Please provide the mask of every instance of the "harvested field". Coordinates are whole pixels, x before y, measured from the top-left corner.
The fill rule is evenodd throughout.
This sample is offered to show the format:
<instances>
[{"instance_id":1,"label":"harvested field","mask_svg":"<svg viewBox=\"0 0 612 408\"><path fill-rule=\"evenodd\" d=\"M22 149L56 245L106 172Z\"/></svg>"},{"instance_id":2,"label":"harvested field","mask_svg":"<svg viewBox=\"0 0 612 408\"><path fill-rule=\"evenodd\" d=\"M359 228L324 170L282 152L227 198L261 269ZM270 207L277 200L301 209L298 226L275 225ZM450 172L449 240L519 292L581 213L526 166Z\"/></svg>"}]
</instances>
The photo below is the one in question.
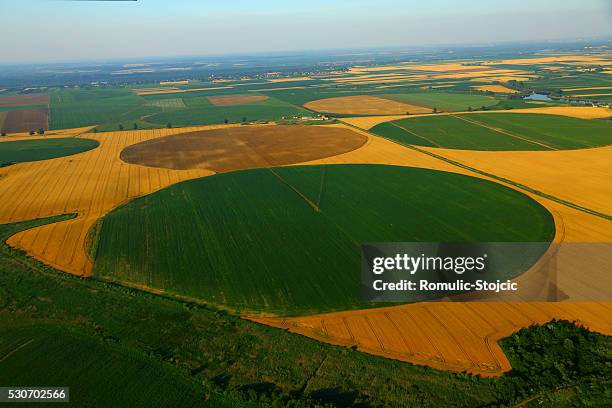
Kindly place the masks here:
<instances>
[{"instance_id":1,"label":"harvested field","mask_svg":"<svg viewBox=\"0 0 612 408\"><path fill-rule=\"evenodd\" d=\"M393 115L411 113L430 113L432 109L378 97L365 95L363 96L353 96L329 98L312 101L305 104L304 107L314 111L328 113L365 115Z\"/></svg>"},{"instance_id":2,"label":"harvested field","mask_svg":"<svg viewBox=\"0 0 612 408\"><path fill-rule=\"evenodd\" d=\"M482 85L480 86L474 86L471 88L481 91L487 91L497 93L518 93L519 91L500 85Z\"/></svg>"},{"instance_id":3,"label":"harvested field","mask_svg":"<svg viewBox=\"0 0 612 408\"><path fill-rule=\"evenodd\" d=\"M313 79L310 77L290 77L288 78L279 78L269 79L268 82L275 83L291 82L300 81L308 81Z\"/></svg>"},{"instance_id":4,"label":"harvested field","mask_svg":"<svg viewBox=\"0 0 612 408\"><path fill-rule=\"evenodd\" d=\"M0 96L0 107L28 106L29 105L49 105L49 94L36 93L38 94L25 94L5 96Z\"/></svg>"},{"instance_id":5,"label":"harvested field","mask_svg":"<svg viewBox=\"0 0 612 408\"><path fill-rule=\"evenodd\" d=\"M437 153L456 161L515 181L571 202L593 209L612 216L612 183L609 178L612 173L612 146L580 150L541 152L484 152L443 149L434 149ZM609 226L612 230L612 221Z\"/></svg>"},{"instance_id":6,"label":"harvested field","mask_svg":"<svg viewBox=\"0 0 612 408\"><path fill-rule=\"evenodd\" d=\"M532 77L524 76L514 76L502 75L500 76L482 77L478 77L470 79L470 81L475 82L504 82L515 81L520 82L529 81Z\"/></svg>"},{"instance_id":7,"label":"harvested field","mask_svg":"<svg viewBox=\"0 0 612 408\"><path fill-rule=\"evenodd\" d=\"M490 71L492 69L488 66L470 65L466 65L459 63L443 63L445 64L425 65L409 65L405 67L412 70L426 71L439 72L454 72L458 73L469 72Z\"/></svg>"},{"instance_id":8,"label":"harvested field","mask_svg":"<svg viewBox=\"0 0 612 408\"><path fill-rule=\"evenodd\" d=\"M362 129L368 130L379 124L407 118L409 117L406 115L393 115L389 116L385 115L386 116L366 116L362 117L342 118L342 122L344 122Z\"/></svg>"},{"instance_id":9,"label":"harvested field","mask_svg":"<svg viewBox=\"0 0 612 408\"><path fill-rule=\"evenodd\" d=\"M208 100L215 106L226 106L245 105L255 103L261 101L267 100L269 96L259 95L221 95L219 96L207 96Z\"/></svg>"},{"instance_id":10,"label":"harvested field","mask_svg":"<svg viewBox=\"0 0 612 408\"><path fill-rule=\"evenodd\" d=\"M344 312L293 318L249 317L250 320L288 330L328 343L343 346L355 346L360 350L368 353L441 369L490 376L498 376L510 370L511 366L497 342L524 327L544 323L556 318L574 321L602 334L612 335L612 307L605 303L422 303L354 312Z\"/></svg>"},{"instance_id":11,"label":"harvested field","mask_svg":"<svg viewBox=\"0 0 612 408\"><path fill-rule=\"evenodd\" d=\"M21 140L48 139L53 138L74 137L79 136L90 131L94 127L90 126L85 127L69 129L55 130L46 131L44 135L31 135L27 132L15 133L8 135L5 137L0 138L0 142L16 141Z\"/></svg>"},{"instance_id":12,"label":"harvested field","mask_svg":"<svg viewBox=\"0 0 612 408\"><path fill-rule=\"evenodd\" d=\"M551 107L533 108L519 109L515 109L505 112L512 113L530 113L554 115L566 116L571 117L585 119L604 119L612 117L612 110L604 107L591 107L569 106L560 106L556 107Z\"/></svg>"},{"instance_id":13,"label":"harvested field","mask_svg":"<svg viewBox=\"0 0 612 408\"><path fill-rule=\"evenodd\" d=\"M1 131L7 133L12 133L34 131L38 131L40 128L48 130L48 109L44 108L38 108L40 109L12 110L8 111L3 124Z\"/></svg>"},{"instance_id":14,"label":"harvested field","mask_svg":"<svg viewBox=\"0 0 612 408\"><path fill-rule=\"evenodd\" d=\"M575 55L573 56L550 56L544 57L522 58L493 61L487 61L486 64L491 65L527 65L538 64L561 63L567 62L598 63L604 60L600 57Z\"/></svg>"},{"instance_id":15,"label":"harvested field","mask_svg":"<svg viewBox=\"0 0 612 408\"><path fill-rule=\"evenodd\" d=\"M128 163L181 170L188 169L208 169L217 172L223 172L249 168L261 168L298 163L341 154L357 149L366 143L368 137L342 127L326 126L291 126L246 126L180 134L148 141L130 146L121 153L121 159Z\"/></svg>"}]
</instances>

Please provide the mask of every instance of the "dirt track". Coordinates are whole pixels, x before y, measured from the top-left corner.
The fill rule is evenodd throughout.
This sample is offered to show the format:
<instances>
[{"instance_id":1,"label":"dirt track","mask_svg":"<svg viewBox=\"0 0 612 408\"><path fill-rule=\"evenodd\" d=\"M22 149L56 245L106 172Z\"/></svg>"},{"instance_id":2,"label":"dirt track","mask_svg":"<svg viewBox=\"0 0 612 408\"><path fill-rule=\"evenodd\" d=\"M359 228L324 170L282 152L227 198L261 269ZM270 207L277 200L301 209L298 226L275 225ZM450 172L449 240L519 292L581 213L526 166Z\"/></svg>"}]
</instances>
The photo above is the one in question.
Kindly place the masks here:
<instances>
[{"instance_id":1,"label":"dirt track","mask_svg":"<svg viewBox=\"0 0 612 408\"><path fill-rule=\"evenodd\" d=\"M342 127L318 126L291 126L245 126L180 134L148 141L130 146L121 153L121 159L128 163L179 170L192 169L208 169L218 172L223 172L251 168L269 167L303 162L345 153L361 147L367 140L367 136Z\"/></svg>"}]
</instances>

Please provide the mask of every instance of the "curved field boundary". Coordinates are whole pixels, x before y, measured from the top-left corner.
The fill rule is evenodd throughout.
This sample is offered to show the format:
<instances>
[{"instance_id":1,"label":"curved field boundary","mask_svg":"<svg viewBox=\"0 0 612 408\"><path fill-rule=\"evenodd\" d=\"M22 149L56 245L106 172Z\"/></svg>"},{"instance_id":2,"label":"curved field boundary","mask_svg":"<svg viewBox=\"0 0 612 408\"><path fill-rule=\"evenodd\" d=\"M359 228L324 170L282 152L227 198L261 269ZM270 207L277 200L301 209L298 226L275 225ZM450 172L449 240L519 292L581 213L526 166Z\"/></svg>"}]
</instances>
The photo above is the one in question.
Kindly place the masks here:
<instances>
[{"instance_id":1,"label":"curved field boundary","mask_svg":"<svg viewBox=\"0 0 612 408\"><path fill-rule=\"evenodd\" d=\"M367 142L367 137L344 127L292 125L278 125L274 126L242 126L238 128L228 128L198 132L188 132L143 142L128 147L120 153L121 159L128 163L179 170L199 168L222 172L246 169L269 167L298 163L324 157L333 156L355 150Z\"/></svg>"},{"instance_id":2,"label":"curved field boundary","mask_svg":"<svg viewBox=\"0 0 612 408\"><path fill-rule=\"evenodd\" d=\"M566 319L586 326L592 330L610 335L612 331L612 303L525 303L500 302L482 303L433 303L412 304L393 307L289 318L269 316L245 316L250 320L280 328L328 343L343 346L356 346L358 350L377 355L446 370L463 371L488 376L498 376L512 368L496 341L532 324L542 323L555 319ZM370 149L362 149L330 159L320 160L308 164L354 163L378 163L425 167L467 174L488 179L518 189L517 183L496 176L490 172L475 172L468 166L422 150L396 144L385 139L371 135ZM551 200L546 193L536 194L528 190L522 190L550 210L555 219L556 231L555 242L612 242L612 225L608 219L596 216L564 204L562 200ZM535 156L570 154L575 163L589 162L590 156L605 149L589 149L569 152L528 152ZM352 320L365 318L370 322L369 330L358 331L348 328ZM425 314L439 317L426 325L419 325L418 316ZM551 169L561 174L573 165L566 161ZM491 155L491 163L508 161L497 152L485 152ZM593 188L581 192L584 197L593 197ZM557 161L551 160L550 166L554 166Z\"/></svg>"},{"instance_id":3,"label":"curved field boundary","mask_svg":"<svg viewBox=\"0 0 612 408\"><path fill-rule=\"evenodd\" d=\"M9 142L0 144L0 165L5 164L12 164L22 162L28 162L46 160L61 157L65 157L81 153L95 148L99 146L98 142L93 140L81 138L51 138L46 140L40 139L15 141L11 143Z\"/></svg>"},{"instance_id":4,"label":"curved field boundary","mask_svg":"<svg viewBox=\"0 0 612 408\"><path fill-rule=\"evenodd\" d=\"M101 144L97 149L69 157L54 159L36 163L24 163L0 169L0 189L9 199L0 201L0 223L5 223L68 213L78 213L78 218L43 226L17 234L9 239L8 243L27 252L38 259L61 270L80 276L91 276L92 264L86 249L90 229L104 215L114 208L136 197L148 194L185 180L211 175L215 172L208 169L175 170L142 166L121 161L120 153L128 146L181 133L231 128L240 125L220 125L189 128L116 132L100 134L86 134L87 138L96 140ZM368 136L359 135L361 139L368 141ZM350 129L342 127L346 132Z\"/></svg>"},{"instance_id":5,"label":"curved field boundary","mask_svg":"<svg viewBox=\"0 0 612 408\"><path fill-rule=\"evenodd\" d=\"M182 171L151 168L123 163L119 158L119 153L127 146L147 140L184 132L191 129L160 129L156 130L119 132L104 134L87 134L87 138L96 140L101 144L98 148L81 154L39 162L17 164L0 170L0 189L9 198L0 202L0 224L69 213L78 213L77 218L43 226L22 232L10 238L8 242L11 246L19 248L42 261L59 269L76 275L87 276L91 274L92 265L86 251L86 244L88 232L98 219L117 206L135 197L144 195L184 180L210 175L212 171L200 169ZM215 129L219 126L198 127L192 130Z\"/></svg>"},{"instance_id":6,"label":"curved field boundary","mask_svg":"<svg viewBox=\"0 0 612 408\"><path fill-rule=\"evenodd\" d=\"M587 327L592 330L608 335L612 335L612 307L605 303L517 303L507 302L485 303L437 303L422 303L350 312L344 312L293 318L247 317L252 321L276 327L339 346L356 347L361 351L376 355L440 369L489 376L499 376L511 369L510 364L497 342L524 327L536 324L542 324L554 319L565 319Z\"/></svg>"},{"instance_id":7,"label":"curved field boundary","mask_svg":"<svg viewBox=\"0 0 612 408\"><path fill-rule=\"evenodd\" d=\"M579 107L571 106L565 107L561 106L559 107L549 107L501 110L474 111L454 112L443 112L435 114L431 113L410 115L388 115L364 117L359 117L341 118L340 121L367 131L380 124L401 119L429 116L454 115L480 114L497 113L505 113L509 114L518 113L544 114L564 116L582 119L607 119L612 117L612 110L607 108L599 107Z\"/></svg>"}]
</instances>

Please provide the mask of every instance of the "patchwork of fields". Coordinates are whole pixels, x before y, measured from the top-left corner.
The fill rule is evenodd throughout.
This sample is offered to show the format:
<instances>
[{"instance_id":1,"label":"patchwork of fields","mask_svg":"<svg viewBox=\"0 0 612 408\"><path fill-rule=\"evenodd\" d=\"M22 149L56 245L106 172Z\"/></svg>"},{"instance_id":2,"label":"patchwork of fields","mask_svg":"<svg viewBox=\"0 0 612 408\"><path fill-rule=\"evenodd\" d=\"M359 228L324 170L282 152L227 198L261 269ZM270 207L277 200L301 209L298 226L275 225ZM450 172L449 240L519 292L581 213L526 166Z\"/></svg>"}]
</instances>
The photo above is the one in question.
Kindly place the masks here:
<instances>
[{"instance_id":1,"label":"patchwork of fields","mask_svg":"<svg viewBox=\"0 0 612 408\"><path fill-rule=\"evenodd\" d=\"M35 131L48 130L49 126L48 121L48 110L49 98L47 94L37 93L35 94L24 94L0 96L0 132L5 133L14 133Z\"/></svg>"},{"instance_id":2,"label":"patchwork of fields","mask_svg":"<svg viewBox=\"0 0 612 408\"><path fill-rule=\"evenodd\" d=\"M0 162L21 162L0 170L0 224L72 212L77 217L24 231L10 238L9 244L61 270L167 295L181 297L252 315L250 319L336 345L354 347L369 353L444 369L496 376L511 368L496 341L525 326L558 318L576 321L602 333L612 334L608 303L519 304L503 302L487 304L420 303L372 310L358 298L359 244L364 241L502 241L611 242L612 124L608 107L573 107L561 97L600 101L609 100L610 75L601 70L610 58L597 54L589 56L523 58L500 61L409 63L375 67L361 66L324 75L273 80L175 81L129 87L92 87L49 89L48 93L0 96L0 129L14 133L0 142ZM102 371L116 368L132 377L136 366L162 380L167 373L156 367L145 367L135 356L119 367L115 351L67 335L56 341L45 329L27 329L0 338L0 350L16 350L14 364L31 364L25 353L35 346L44 354L64 343L78 354L84 346L103 358L90 364ZM328 126L266 125L226 125L173 129L178 126L264 121L285 122L318 119L315 111L335 116L347 123ZM535 90L555 96L554 101L527 101L519 98ZM41 129L56 129L51 136L29 137L20 133ZM190 387L179 382L172 385L190 400Z\"/></svg>"}]
</instances>

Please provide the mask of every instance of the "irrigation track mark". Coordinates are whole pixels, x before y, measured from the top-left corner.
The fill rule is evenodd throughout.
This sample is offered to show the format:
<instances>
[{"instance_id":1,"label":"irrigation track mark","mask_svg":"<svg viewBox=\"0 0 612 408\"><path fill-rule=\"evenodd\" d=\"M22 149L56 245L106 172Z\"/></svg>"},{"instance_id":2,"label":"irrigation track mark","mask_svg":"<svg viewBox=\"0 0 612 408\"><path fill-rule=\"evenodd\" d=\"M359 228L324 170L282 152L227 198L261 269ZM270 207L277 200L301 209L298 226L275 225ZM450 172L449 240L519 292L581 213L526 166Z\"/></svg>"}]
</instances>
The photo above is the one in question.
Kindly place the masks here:
<instances>
[{"instance_id":1,"label":"irrigation track mark","mask_svg":"<svg viewBox=\"0 0 612 408\"><path fill-rule=\"evenodd\" d=\"M517 188L528 192L543 198L553 201L570 208L611 221L612 221L612 216L574 203L535 189L525 185L503 177L487 172L475 168L448 158L439 154L428 151L415 146L385 137L377 135L346 122L342 122L349 126L358 129L363 132L367 132L372 137L376 137L383 138L391 142L437 159L447 163L500 182L511 185Z\"/></svg>"},{"instance_id":2,"label":"irrigation track mark","mask_svg":"<svg viewBox=\"0 0 612 408\"><path fill-rule=\"evenodd\" d=\"M313 202L295 187L282 178L278 173L271 168L267 169L275 176L284 184L297 194L312 208L317 212L321 212L320 207L319 209L318 205Z\"/></svg>"},{"instance_id":3,"label":"irrigation track mark","mask_svg":"<svg viewBox=\"0 0 612 408\"><path fill-rule=\"evenodd\" d=\"M320 208L321 204L322 197L324 192L325 184L325 180L327 167L326 165L322 165L322 169L321 180L318 198L317 201L317 207Z\"/></svg>"},{"instance_id":4,"label":"irrigation track mark","mask_svg":"<svg viewBox=\"0 0 612 408\"><path fill-rule=\"evenodd\" d=\"M392 122L390 122L390 124L396 127L401 129L406 132L416 137L424 140L428 142L437 147L441 147L440 145L433 141L410 130L404 127Z\"/></svg>"},{"instance_id":5,"label":"irrigation track mark","mask_svg":"<svg viewBox=\"0 0 612 408\"><path fill-rule=\"evenodd\" d=\"M473 119L465 118L459 115L449 115L452 117L487 129L492 130L498 133L502 134L521 140L544 147L550 150L560 150L556 148L543 143L532 140L526 137L509 131L504 129L491 126Z\"/></svg>"},{"instance_id":6,"label":"irrigation track mark","mask_svg":"<svg viewBox=\"0 0 612 408\"><path fill-rule=\"evenodd\" d=\"M33 342L34 342L34 339L30 339L30 340L22 344L11 351L0 359L0 363L4 362L6 360L11 356L17 352L21 349L27 346Z\"/></svg>"}]
</instances>

